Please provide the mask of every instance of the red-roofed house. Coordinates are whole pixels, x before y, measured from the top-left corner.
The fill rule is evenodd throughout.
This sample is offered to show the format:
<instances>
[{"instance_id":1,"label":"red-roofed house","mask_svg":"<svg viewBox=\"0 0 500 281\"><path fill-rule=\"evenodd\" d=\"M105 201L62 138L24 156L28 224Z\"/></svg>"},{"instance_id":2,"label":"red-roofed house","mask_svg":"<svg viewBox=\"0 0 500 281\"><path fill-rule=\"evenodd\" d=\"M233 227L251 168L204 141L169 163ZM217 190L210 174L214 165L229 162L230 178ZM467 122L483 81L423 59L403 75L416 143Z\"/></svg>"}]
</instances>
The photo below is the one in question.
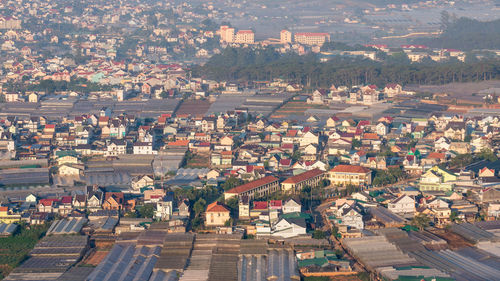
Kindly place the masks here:
<instances>
[{"instance_id":1,"label":"red-roofed house","mask_svg":"<svg viewBox=\"0 0 500 281\"><path fill-rule=\"evenodd\" d=\"M208 226L224 226L226 222L230 219L230 210L220 203L216 201L208 205L205 214L205 225Z\"/></svg>"},{"instance_id":2,"label":"red-roofed house","mask_svg":"<svg viewBox=\"0 0 500 281\"><path fill-rule=\"evenodd\" d=\"M271 176L266 176L266 177L244 184L236 187L224 192L225 201L226 200L235 196L241 197L242 196L247 195L249 199L252 199L265 196L274 192L279 191L280 187L278 178Z\"/></svg>"}]
</instances>

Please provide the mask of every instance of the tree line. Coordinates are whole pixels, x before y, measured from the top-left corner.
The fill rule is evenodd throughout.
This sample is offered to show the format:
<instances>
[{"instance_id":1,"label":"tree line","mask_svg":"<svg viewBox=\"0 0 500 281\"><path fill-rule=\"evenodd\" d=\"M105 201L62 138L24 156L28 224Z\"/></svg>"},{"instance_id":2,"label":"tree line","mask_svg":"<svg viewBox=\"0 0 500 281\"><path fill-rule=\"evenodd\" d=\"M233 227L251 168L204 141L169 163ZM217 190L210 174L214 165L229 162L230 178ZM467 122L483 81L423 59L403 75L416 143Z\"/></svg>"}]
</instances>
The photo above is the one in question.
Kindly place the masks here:
<instances>
[{"instance_id":1,"label":"tree line","mask_svg":"<svg viewBox=\"0 0 500 281\"><path fill-rule=\"evenodd\" d=\"M469 51L477 49L497 49L500 44L500 20L484 22L463 17L458 19L449 16L447 12L443 12L441 16L441 23L443 31L439 37L435 38L422 38L413 40L415 43L428 45L431 47L439 48L458 49L464 51Z\"/></svg>"},{"instance_id":2,"label":"tree line","mask_svg":"<svg viewBox=\"0 0 500 281\"><path fill-rule=\"evenodd\" d=\"M398 83L403 85L414 84L443 84L455 82L473 82L496 79L500 78L500 60L492 58L479 61L465 63L458 61L452 61L439 63L426 61L422 63L410 63L406 56L399 58L392 58L379 62L368 59L337 56L325 62L320 62L318 54L310 54L302 56L291 53L281 54L271 48L254 50L246 48L226 48L221 54L215 55L203 66L197 65L192 68L193 75L221 81L248 81L271 80L275 78L281 78L311 87L328 87L332 85L344 85L375 84L382 87L389 83Z\"/></svg>"}]
</instances>

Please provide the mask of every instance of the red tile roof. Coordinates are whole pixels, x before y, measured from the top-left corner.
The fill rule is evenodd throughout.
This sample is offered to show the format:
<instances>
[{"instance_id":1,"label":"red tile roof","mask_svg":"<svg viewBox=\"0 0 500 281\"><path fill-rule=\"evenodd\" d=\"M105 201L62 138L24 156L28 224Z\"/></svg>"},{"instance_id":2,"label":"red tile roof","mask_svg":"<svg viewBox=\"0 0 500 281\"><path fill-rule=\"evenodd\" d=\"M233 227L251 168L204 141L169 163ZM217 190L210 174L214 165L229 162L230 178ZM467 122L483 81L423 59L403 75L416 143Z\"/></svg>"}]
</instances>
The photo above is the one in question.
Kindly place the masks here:
<instances>
[{"instance_id":1,"label":"red tile roof","mask_svg":"<svg viewBox=\"0 0 500 281\"><path fill-rule=\"evenodd\" d=\"M227 191L225 192L228 193L239 194L256 188L260 186L268 184L279 180L277 178L273 176L267 176L265 177L239 186L238 186Z\"/></svg>"},{"instance_id":2,"label":"red tile roof","mask_svg":"<svg viewBox=\"0 0 500 281\"><path fill-rule=\"evenodd\" d=\"M170 142L166 145L171 146L188 146L188 145L190 141L188 140L177 140L173 142Z\"/></svg>"},{"instance_id":3,"label":"red tile roof","mask_svg":"<svg viewBox=\"0 0 500 281\"><path fill-rule=\"evenodd\" d=\"M270 208L281 208L282 206L282 201L280 200L270 200L269 205Z\"/></svg>"},{"instance_id":4,"label":"red tile roof","mask_svg":"<svg viewBox=\"0 0 500 281\"><path fill-rule=\"evenodd\" d=\"M367 173L371 171L370 169L361 166L351 165L338 165L329 171L333 172L352 173Z\"/></svg>"},{"instance_id":5,"label":"red tile roof","mask_svg":"<svg viewBox=\"0 0 500 281\"><path fill-rule=\"evenodd\" d=\"M207 208L206 212L230 212L229 210L220 203L216 201L207 206Z\"/></svg>"},{"instance_id":6,"label":"red tile roof","mask_svg":"<svg viewBox=\"0 0 500 281\"><path fill-rule=\"evenodd\" d=\"M311 170L291 177L282 182L288 184L296 184L309 179L320 175L324 173L324 172L319 169L316 168L316 169Z\"/></svg>"},{"instance_id":7,"label":"red tile roof","mask_svg":"<svg viewBox=\"0 0 500 281\"><path fill-rule=\"evenodd\" d=\"M268 202L266 201L254 201L254 209L257 210L264 210L268 209Z\"/></svg>"}]
</instances>

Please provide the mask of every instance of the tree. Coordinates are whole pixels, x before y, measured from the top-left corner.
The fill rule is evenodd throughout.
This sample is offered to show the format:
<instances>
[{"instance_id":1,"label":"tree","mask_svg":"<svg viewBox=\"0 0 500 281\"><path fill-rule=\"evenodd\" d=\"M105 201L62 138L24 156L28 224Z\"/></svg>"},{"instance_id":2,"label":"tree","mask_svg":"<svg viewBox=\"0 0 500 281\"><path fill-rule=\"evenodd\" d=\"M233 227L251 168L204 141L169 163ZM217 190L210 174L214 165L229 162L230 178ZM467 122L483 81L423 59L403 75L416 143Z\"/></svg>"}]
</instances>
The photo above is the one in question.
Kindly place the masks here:
<instances>
[{"instance_id":1,"label":"tree","mask_svg":"<svg viewBox=\"0 0 500 281\"><path fill-rule=\"evenodd\" d=\"M140 206L137 211L138 212L138 216L142 218L153 218L155 213L155 206L152 204L147 204Z\"/></svg>"},{"instance_id":2,"label":"tree","mask_svg":"<svg viewBox=\"0 0 500 281\"><path fill-rule=\"evenodd\" d=\"M430 218L425 214L419 214L415 216L414 216L411 222L411 225L416 227L420 230L422 230L430 225Z\"/></svg>"},{"instance_id":3,"label":"tree","mask_svg":"<svg viewBox=\"0 0 500 281\"><path fill-rule=\"evenodd\" d=\"M324 232L318 229L317 229L313 231L312 238L317 239L324 239L326 236Z\"/></svg>"},{"instance_id":4,"label":"tree","mask_svg":"<svg viewBox=\"0 0 500 281\"><path fill-rule=\"evenodd\" d=\"M458 217L458 213L456 211L452 211L450 214L450 221L453 222L459 222L462 220Z\"/></svg>"},{"instance_id":5,"label":"tree","mask_svg":"<svg viewBox=\"0 0 500 281\"><path fill-rule=\"evenodd\" d=\"M357 148L361 147L362 144L360 140L354 138L352 141L352 148Z\"/></svg>"},{"instance_id":6,"label":"tree","mask_svg":"<svg viewBox=\"0 0 500 281\"><path fill-rule=\"evenodd\" d=\"M450 25L450 16L448 12L444 10L441 13L441 18L440 27L441 31L444 31L448 29Z\"/></svg>"},{"instance_id":7,"label":"tree","mask_svg":"<svg viewBox=\"0 0 500 281\"><path fill-rule=\"evenodd\" d=\"M479 158L483 160L488 160L486 161L494 162L499 159L497 157L493 152L493 151L487 148L483 148L478 155Z\"/></svg>"},{"instance_id":8,"label":"tree","mask_svg":"<svg viewBox=\"0 0 500 281\"><path fill-rule=\"evenodd\" d=\"M197 200L193 207L194 213L195 211L195 216L198 217L205 209L206 205L206 201L202 198L201 198Z\"/></svg>"},{"instance_id":9,"label":"tree","mask_svg":"<svg viewBox=\"0 0 500 281\"><path fill-rule=\"evenodd\" d=\"M238 215L239 207L239 202L238 197L233 197L225 201L225 205L230 209L231 215L231 216L235 217Z\"/></svg>"},{"instance_id":10,"label":"tree","mask_svg":"<svg viewBox=\"0 0 500 281\"><path fill-rule=\"evenodd\" d=\"M239 178L232 176L231 176L222 184L222 188L225 192L226 191L233 188L243 184L243 181Z\"/></svg>"}]
</instances>

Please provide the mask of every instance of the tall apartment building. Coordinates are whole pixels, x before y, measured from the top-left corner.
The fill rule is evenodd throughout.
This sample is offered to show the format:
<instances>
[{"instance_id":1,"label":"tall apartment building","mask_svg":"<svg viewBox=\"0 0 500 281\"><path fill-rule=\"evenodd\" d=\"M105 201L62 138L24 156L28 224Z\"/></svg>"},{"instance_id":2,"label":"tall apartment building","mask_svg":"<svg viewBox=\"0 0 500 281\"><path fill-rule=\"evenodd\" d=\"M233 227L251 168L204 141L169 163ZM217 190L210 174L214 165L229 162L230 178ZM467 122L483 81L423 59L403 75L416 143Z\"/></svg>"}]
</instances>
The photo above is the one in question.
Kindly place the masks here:
<instances>
[{"instance_id":1,"label":"tall apartment building","mask_svg":"<svg viewBox=\"0 0 500 281\"><path fill-rule=\"evenodd\" d=\"M330 42L330 34L326 33L296 33L294 37L295 42L306 45L317 45L321 46L322 45L326 42Z\"/></svg>"},{"instance_id":2,"label":"tall apartment building","mask_svg":"<svg viewBox=\"0 0 500 281\"><path fill-rule=\"evenodd\" d=\"M225 26L221 26L219 31L221 39L220 40L220 41L229 43L234 42L235 38L235 33L234 35L235 29L224 25Z\"/></svg>"},{"instance_id":3,"label":"tall apartment building","mask_svg":"<svg viewBox=\"0 0 500 281\"><path fill-rule=\"evenodd\" d=\"M236 34L234 42L236 43L245 44L253 44L255 41L255 36L253 31L251 30L241 30L236 33Z\"/></svg>"},{"instance_id":4,"label":"tall apartment building","mask_svg":"<svg viewBox=\"0 0 500 281\"><path fill-rule=\"evenodd\" d=\"M226 31L226 40L225 42L231 43L235 41L235 29L233 28L228 28Z\"/></svg>"},{"instance_id":5,"label":"tall apartment building","mask_svg":"<svg viewBox=\"0 0 500 281\"><path fill-rule=\"evenodd\" d=\"M280 33L280 41L283 45L284 44L292 43L292 33L290 31L286 30L282 30Z\"/></svg>"}]
</instances>

